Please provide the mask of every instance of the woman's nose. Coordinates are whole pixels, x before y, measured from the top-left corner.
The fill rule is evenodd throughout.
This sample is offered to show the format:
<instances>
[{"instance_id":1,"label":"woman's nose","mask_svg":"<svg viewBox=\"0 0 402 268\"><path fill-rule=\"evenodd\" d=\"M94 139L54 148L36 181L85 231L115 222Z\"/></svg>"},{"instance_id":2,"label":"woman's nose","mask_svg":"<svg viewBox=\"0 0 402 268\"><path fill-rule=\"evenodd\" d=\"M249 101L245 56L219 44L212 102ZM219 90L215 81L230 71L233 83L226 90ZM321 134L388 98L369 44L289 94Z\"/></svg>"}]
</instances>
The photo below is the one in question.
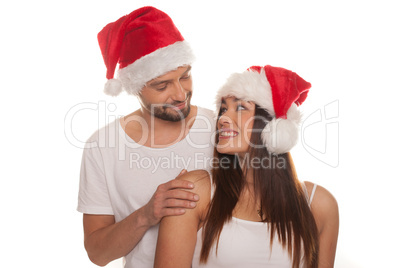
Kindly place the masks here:
<instances>
[{"instance_id":1,"label":"woman's nose","mask_svg":"<svg viewBox=\"0 0 402 268\"><path fill-rule=\"evenodd\" d=\"M230 125L232 122L231 118L228 115L224 114L225 115L221 115L218 120L218 124L221 126Z\"/></svg>"}]
</instances>

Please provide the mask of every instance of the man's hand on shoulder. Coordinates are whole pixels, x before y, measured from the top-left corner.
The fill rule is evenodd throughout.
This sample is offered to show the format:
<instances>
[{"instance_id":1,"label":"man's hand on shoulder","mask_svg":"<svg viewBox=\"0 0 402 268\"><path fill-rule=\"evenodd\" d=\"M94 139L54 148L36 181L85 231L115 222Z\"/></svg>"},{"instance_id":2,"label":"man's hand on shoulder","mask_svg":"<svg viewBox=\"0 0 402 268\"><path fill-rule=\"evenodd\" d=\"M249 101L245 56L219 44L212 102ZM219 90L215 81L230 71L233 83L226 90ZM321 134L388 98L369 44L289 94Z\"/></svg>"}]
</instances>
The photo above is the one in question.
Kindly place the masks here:
<instances>
[{"instance_id":1,"label":"man's hand on shoulder","mask_svg":"<svg viewBox=\"0 0 402 268\"><path fill-rule=\"evenodd\" d=\"M188 172L177 177L176 179L180 180L184 180L190 182L194 184L194 189L188 190L195 194L199 197L196 209L198 212L201 220L202 220L206 211L206 207L209 205L211 198L211 181L210 174L205 170L193 170L195 171Z\"/></svg>"},{"instance_id":2,"label":"man's hand on shoulder","mask_svg":"<svg viewBox=\"0 0 402 268\"><path fill-rule=\"evenodd\" d=\"M186 191L192 194L199 196L199 200L195 209L185 209L186 211L184 215L163 218L160 225L154 265L155 268L164 267L191 267L192 260L197 239L197 233L201 225L208 204L210 200L210 177L208 172L203 170L196 170L184 174L176 179L176 181L186 181L195 184L193 188Z\"/></svg>"},{"instance_id":3,"label":"man's hand on shoulder","mask_svg":"<svg viewBox=\"0 0 402 268\"><path fill-rule=\"evenodd\" d=\"M151 199L143 208L144 215L147 220L148 225L152 226L158 224L163 217L168 216L183 215L187 209L195 208L199 199L198 195L190 190L194 189L196 182L191 180L193 172L182 171L177 178L160 185L158 187ZM197 173L201 171L193 171Z\"/></svg>"}]
</instances>

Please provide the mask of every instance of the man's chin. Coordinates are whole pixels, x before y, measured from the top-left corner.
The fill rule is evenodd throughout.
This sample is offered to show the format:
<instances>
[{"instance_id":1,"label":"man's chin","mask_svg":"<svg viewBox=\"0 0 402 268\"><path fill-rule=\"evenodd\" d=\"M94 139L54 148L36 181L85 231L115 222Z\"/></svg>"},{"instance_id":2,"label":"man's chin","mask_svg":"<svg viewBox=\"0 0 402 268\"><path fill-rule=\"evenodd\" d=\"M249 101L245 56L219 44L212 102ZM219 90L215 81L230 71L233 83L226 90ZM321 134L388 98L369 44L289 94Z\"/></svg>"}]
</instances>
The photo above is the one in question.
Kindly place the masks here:
<instances>
[{"instance_id":1,"label":"man's chin","mask_svg":"<svg viewBox=\"0 0 402 268\"><path fill-rule=\"evenodd\" d=\"M183 120L189 116L191 110L191 106L189 105L184 108L179 110L170 107L165 110L166 111L154 113L154 116L160 119L167 121L174 122L178 122Z\"/></svg>"}]
</instances>

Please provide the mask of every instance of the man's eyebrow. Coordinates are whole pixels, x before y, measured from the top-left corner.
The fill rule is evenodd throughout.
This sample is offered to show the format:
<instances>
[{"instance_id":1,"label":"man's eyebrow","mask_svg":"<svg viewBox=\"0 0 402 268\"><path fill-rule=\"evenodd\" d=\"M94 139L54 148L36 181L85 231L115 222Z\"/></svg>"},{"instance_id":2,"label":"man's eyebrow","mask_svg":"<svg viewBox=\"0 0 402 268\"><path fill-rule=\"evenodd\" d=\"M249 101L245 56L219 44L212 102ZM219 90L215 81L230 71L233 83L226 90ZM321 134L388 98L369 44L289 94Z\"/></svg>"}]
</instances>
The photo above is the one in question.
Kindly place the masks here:
<instances>
[{"instance_id":1,"label":"man's eyebrow","mask_svg":"<svg viewBox=\"0 0 402 268\"><path fill-rule=\"evenodd\" d=\"M153 86L151 87L157 86L161 84L172 82L172 80L164 80L160 81L156 81L149 84L149 86Z\"/></svg>"},{"instance_id":2,"label":"man's eyebrow","mask_svg":"<svg viewBox=\"0 0 402 268\"><path fill-rule=\"evenodd\" d=\"M192 66L188 66L187 70L182 73L184 74L188 72L192 69Z\"/></svg>"},{"instance_id":3,"label":"man's eyebrow","mask_svg":"<svg viewBox=\"0 0 402 268\"><path fill-rule=\"evenodd\" d=\"M189 67L181 74L182 76L190 72L192 67L191 66L187 66Z\"/></svg>"},{"instance_id":4,"label":"man's eyebrow","mask_svg":"<svg viewBox=\"0 0 402 268\"><path fill-rule=\"evenodd\" d=\"M173 81L173 79L168 79L170 80L165 80L157 81L150 83L149 86L157 86L164 83L169 83ZM188 67L182 74L182 75L188 73L191 69L193 67L189 66Z\"/></svg>"}]
</instances>

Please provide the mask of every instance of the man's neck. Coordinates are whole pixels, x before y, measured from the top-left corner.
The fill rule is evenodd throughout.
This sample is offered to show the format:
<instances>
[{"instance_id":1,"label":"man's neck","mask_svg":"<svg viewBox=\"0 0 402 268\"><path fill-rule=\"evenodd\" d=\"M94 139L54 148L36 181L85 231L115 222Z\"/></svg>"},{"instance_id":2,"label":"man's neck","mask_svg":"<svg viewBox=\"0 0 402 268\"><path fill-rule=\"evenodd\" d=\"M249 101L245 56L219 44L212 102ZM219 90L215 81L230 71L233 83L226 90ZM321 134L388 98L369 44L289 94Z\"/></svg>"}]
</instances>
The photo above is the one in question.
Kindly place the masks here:
<instances>
[{"instance_id":1,"label":"man's neck","mask_svg":"<svg viewBox=\"0 0 402 268\"><path fill-rule=\"evenodd\" d=\"M126 116L119 121L128 136L138 143L145 146L155 148L161 148L170 146L180 141L185 138L194 123L197 113L198 108L192 105L189 115L181 121L175 122L160 119L143 110L138 110L131 114Z\"/></svg>"}]
</instances>

